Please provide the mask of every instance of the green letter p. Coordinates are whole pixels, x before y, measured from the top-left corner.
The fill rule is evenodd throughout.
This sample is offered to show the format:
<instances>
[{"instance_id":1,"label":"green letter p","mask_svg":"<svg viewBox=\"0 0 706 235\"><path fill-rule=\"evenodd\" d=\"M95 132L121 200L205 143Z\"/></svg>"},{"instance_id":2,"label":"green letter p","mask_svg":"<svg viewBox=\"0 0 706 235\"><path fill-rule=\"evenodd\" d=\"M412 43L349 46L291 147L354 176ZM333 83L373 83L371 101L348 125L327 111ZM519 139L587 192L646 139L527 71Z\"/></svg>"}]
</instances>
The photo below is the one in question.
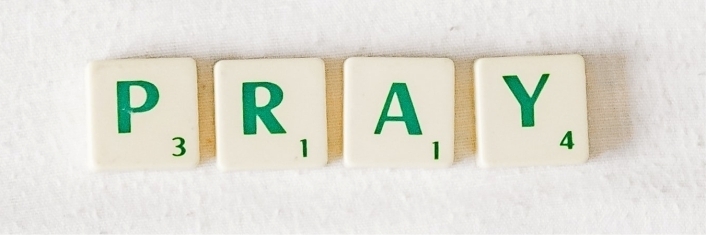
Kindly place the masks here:
<instances>
[{"instance_id":1,"label":"green letter p","mask_svg":"<svg viewBox=\"0 0 706 235\"><path fill-rule=\"evenodd\" d=\"M152 83L145 81L119 81L117 84L117 107L118 129L118 133L131 133L131 114L136 113L147 112L155 107L159 99L159 93L157 87ZM130 104L130 86L138 86L145 90L146 94L146 99L144 103L137 107L132 107Z\"/></svg>"}]
</instances>

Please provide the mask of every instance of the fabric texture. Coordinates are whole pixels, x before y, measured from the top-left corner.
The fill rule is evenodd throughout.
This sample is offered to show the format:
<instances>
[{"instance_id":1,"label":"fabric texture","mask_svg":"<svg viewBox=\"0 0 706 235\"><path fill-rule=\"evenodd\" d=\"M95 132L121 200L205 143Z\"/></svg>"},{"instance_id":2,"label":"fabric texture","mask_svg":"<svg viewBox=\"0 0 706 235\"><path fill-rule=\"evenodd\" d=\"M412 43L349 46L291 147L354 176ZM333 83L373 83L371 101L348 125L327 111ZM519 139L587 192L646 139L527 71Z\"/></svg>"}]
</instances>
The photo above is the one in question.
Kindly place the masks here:
<instances>
[{"instance_id":1,"label":"fabric texture","mask_svg":"<svg viewBox=\"0 0 706 235\"><path fill-rule=\"evenodd\" d=\"M0 0L0 203L0 232L131 233L533 233L545 232L612 233L706 233L706 3L701 0L669 1L569 1L551 0L529 1L387 1L365 0L335 1L137 1L18 1ZM194 57L198 65L201 164L196 170L95 173L88 171L85 82L84 71L88 61L121 58L153 58L158 57ZM326 61L329 153L329 163L325 168L306 170L219 172L215 166L213 87L213 65L219 59L319 57ZM586 58L589 121L590 157L586 164L572 166L481 169L475 165L475 137L472 64L474 59L499 56L564 54L578 53ZM451 168L434 170L416 169L349 169L342 167L342 61L353 56L449 57L456 65L455 110L455 162Z\"/></svg>"}]
</instances>

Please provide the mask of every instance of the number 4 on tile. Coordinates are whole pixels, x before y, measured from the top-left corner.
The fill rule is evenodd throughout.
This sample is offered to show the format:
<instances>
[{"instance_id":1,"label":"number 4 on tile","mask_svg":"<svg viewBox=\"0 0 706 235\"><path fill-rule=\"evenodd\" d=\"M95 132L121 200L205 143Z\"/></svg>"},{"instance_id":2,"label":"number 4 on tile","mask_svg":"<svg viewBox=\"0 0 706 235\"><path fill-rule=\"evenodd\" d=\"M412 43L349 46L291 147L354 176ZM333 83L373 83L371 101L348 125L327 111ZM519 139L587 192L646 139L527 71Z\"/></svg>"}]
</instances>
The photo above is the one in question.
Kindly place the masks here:
<instances>
[{"instance_id":1,"label":"number 4 on tile","mask_svg":"<svg viewBox=\"0 0 706 235\"><path fill-rule=\"evenodd\" d=\"M573 148L574 144L572 137L572 131L567 131L560 143L560 146L564 146L568 148L570 150Z\"/></svg>"}]
</instances>

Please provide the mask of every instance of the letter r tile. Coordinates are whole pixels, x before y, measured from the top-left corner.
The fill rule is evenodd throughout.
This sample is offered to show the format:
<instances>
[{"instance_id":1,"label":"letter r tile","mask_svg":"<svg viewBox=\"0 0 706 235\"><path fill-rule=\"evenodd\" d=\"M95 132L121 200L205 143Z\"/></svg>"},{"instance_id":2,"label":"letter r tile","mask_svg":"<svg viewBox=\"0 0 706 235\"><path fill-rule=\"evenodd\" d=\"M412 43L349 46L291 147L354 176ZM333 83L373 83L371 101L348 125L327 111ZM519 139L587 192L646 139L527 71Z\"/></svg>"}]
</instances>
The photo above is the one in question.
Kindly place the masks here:
<instances>
[{"instance_id":1,"label":"letter r tile","mask_svg":"<svg viewBox=\"0 0 706 235\"><path fill-rule=\"evenodd\" d=\"M552 55L541 56L485 58L477 60L474 65L475 75L475 100L478 155L477 164L482 167L523 166L577 164L585 162L588 158L588 136L585 69L583 58L579 55Z\"/></svg>"},{"instance_id":2,"label":"letter r tile","mask_svg":"<svg viewBox=\"0 0 706 235\"><path fill-rule=\"evenodd\" d=\"M216 143L217 166L222 170L286 169L320 167L326 164L328 156L327 148L326 95L324 62L317 58L299 58L297 59L269 59L227 60L219 61L214 67Z\"/></svg>"},{"instance_id":3,"label":"letter r tile","mask_svg":"<svg viewBox=\"0 0 706 235\"><path fill-rule=\"evenodd\" d=\"M199 161L199 137L198 122L197 77L195 60L189 58L162 58L158 59L132 59L97 61L90 63L87 69L87 79L89 134L89 150L91 167L95 170L183 169L195 167Z\"/></svg>"},{"instance_id":4,"label":"letter r tile","mask_svg":"<svg viewBox=\"0 0 706 235\"><path fill-rule=\"evenodd\" d=\"M454 65L451 60L444 58L348 58L344 64L344 164L349 167L408 167L423 168L448 167L453 163L454 154Z\"/></svg>"}]
</instances>

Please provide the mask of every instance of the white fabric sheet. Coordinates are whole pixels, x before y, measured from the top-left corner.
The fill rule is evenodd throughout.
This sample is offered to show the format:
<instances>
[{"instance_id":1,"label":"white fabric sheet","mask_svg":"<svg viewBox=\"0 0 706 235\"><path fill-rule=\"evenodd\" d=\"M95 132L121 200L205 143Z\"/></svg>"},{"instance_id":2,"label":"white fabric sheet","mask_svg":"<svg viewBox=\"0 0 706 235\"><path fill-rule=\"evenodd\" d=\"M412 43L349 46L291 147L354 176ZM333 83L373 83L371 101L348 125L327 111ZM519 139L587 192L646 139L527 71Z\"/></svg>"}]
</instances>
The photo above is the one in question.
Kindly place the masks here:
<instances>
[{"instance_id":1,"label":"white fabric sheet","mask_svg":"<svg viewBox=\"0 0 706 235\"><path fill-rule=\"evenodd\" d=\"M161 233L346 233L599 232L667 232L706 233L706 5L704 0L664 1L519 1L387 1L365 0L337 1L70 1L1 1L0 6L0 215L0 232ZM202 163L196 170L147 172L93 173L87 169L84 68L90 60L147 57L192 57L198 60ZM214 62L221 59L268 58L320 57L326 60L327 72L330 164L322 169L220 173L215 166L212 72ZM578 53L586 57L591 158L586 164L576 166L482 169L475 166L475 137L472 78L472 60L482 57ZM411 169L346 169L341 165L342 60L352 56L450 57L456 64L456 160L452 168L435 170Z\"/></svg>"}]
</instances>

